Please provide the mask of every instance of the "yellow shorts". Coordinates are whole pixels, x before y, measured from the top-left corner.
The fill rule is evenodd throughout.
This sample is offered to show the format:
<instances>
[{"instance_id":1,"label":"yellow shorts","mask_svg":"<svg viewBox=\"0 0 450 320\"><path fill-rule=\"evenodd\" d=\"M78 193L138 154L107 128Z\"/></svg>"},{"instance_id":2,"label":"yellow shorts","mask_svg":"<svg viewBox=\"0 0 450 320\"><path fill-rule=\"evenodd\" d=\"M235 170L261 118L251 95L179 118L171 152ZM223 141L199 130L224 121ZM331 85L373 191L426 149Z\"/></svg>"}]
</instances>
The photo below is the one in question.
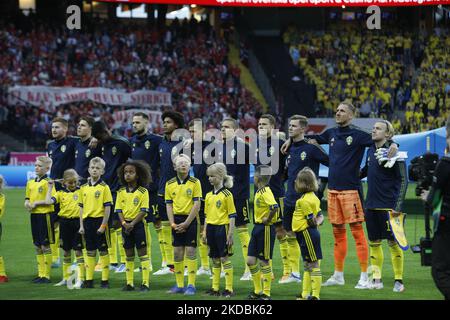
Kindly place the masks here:
<instances>
[{"instance_id":1,"label":"yellow shorts","mask_svg":"<svg viewBox=\"0 0 450 320\"><path fill-rule=\"evenodd\" d=\"M343 224L359 222L364 222L364 212L362 206L361 200L359 194L357 190L345 190L341 191L333 190L328 190L328 214L330 223L335 224Z\"/></svg>"}]
</instances>

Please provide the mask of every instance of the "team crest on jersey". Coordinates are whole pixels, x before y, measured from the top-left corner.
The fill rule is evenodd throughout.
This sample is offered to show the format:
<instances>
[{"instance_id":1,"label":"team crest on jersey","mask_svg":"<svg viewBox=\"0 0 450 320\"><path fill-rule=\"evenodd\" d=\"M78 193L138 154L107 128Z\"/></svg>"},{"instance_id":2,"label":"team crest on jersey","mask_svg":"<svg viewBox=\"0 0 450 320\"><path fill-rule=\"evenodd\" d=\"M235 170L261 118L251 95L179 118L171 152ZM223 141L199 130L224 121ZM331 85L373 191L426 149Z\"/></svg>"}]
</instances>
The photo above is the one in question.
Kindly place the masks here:
<instances>
[{"instance_id":1,"label":"team crest on jersey","mask_svg":"<svg viewBox=\"0 0 450 320\"><path fill-rule=\"evenodd\" d=\"M112 154L115 155L116 155L117 151L117 147L115 145L112 149Z\"/></svg>"},{"instance_id":2,"label":"team crest on jersey","mask_svg":"<svg viewBox=\"0 0 450 320\"><path fill-rule=\"evenodd\" d=\"M64 152L66 151L66 147L67 146L63 145L61 147L61 152L65 153Z\"/></svg>"},{"instance_id":3,"label":"team crest on jersey","mask_svg":"<svg viewBox=\"0 0 450 320\"><path fill-rule=\"evenodd\" d=\"M78 156L78 150L76 150L75 153L75 158L79 157Z\"/></svg>"},{"instance_id":4,"label":"team crest on jersey","mask_svg":"<svg viewBox=\"0 0 450 320\"><path fill-rule=\"evenodd\" d=\"M138 197L136 197L133 199L133 203L136 207L139 203L139 201Z\"/></svg>"},{"instance_id":5,"label":"team crest on jersey","mask_svg":"<svg viewBox=\"0 0 450 320\"><path fill-rule=\"evenodd\" d=\"M191 196L192 195L192 191L190 188L186 190L186 192L187 196Z\"/></svg>"},{"instance_id":6,"label":"team crest on jersey","mask_svg":"<svg viewBox=\"0 0 450 320\"><path fill-rule=\"evenodd\" d=\"M100 197L101 193L100 191L96 191L94 195L96 196L94 197L98 199Z\"/></svg>"},{"instance_id":7,"label":"team crest on jersey","mask_svg":"<svg viewBox=\"0 0 450 320\"><path fill-rule=\"evenodd\" d=\"M150 141L147 140L144 145L147 150L149 149L151 144Z\"/></svg>"},{"instance_id":8,"label":"team crest on jersey","mask_svg":"<svg viewBox=\"0 0 450 320\"><path fill-rule=\"evenodd\" d=\"M351 145L353 141L353 138L350 136L349 135L346 139L346 141L347 145Z\"/></svg>"},{"instance_id":9,"label":"team crest on jersey","mask_svg":"<svg viewBox=\"0 0 450 320\"><path fill-rule=\"evenodd\" d=\"M43 192L43 188L41 185L38 189L38 193L42 193Z\"/></svg>"},{"instance_id":10,"label":"team crest on jersey","mask_svg":"<svg viewBox=\"0 0 450 320\"><path fill-rule=\"evenodd\" d=\"M161 149L159 149L160 156L161 158L163 150Z\"/></svg>"},{"instance_id":11,"label":"team crest on jersey","mask_svg":"<svg viewBox=\"0 0 450 320\"><path fill-rule=\"evenodd\" d=\"M330 146L333 146L335 141L334 137L332 138L331 138L330 142Z\"/></svg>"},{"instance_id":12,"label":"team crest on jersey","mask_svg":"<svg viewBox=\"0 0 450 320\"><path fill-rule=\"evenodd\" d=\"M75 192L75 194L73 194L73 200L76 201L78 200L78 196Z\"/></svg>"},{"instance_id":13,"label":"team crest on jersey","mask_svg":"<svg viewBox=\"0 0 450 320\"><path fill-rule=\"evenodd\" d=\"M88 158L91 156L91 150L89 149L87 149L85 153L85 157Z\"/></svg>"},{"instance_id":14,"label":"team crest on jersey","mask_svg":"<svg viewBox=\"0 0 450 320\"><path fill-rule=\"evenodd\" d=\"M303 151L300 155L302 161L304 161L305 160L307 155L305 151Z\"/></svg>"},{"instance_id":15,"label":"team crest on jersey","mask_svg":"<svg viewBox=\"0 0 450 320\"><path fill-rule=\"evenodd\" d=\"M235 158L236 154L236 150L234 148L231 152L231 157L234 158Z\"/></svg>"},{"instance_id":16,"label":"team crest on jersey","mask_svg":"<svg viewBox=\"0 0 450 320\"><path fill-rule=\"evenodd\" d=\"M222 203L219 199L216 203L216 207L219 208L220 208Z\"/></svg>"}]
</instances>

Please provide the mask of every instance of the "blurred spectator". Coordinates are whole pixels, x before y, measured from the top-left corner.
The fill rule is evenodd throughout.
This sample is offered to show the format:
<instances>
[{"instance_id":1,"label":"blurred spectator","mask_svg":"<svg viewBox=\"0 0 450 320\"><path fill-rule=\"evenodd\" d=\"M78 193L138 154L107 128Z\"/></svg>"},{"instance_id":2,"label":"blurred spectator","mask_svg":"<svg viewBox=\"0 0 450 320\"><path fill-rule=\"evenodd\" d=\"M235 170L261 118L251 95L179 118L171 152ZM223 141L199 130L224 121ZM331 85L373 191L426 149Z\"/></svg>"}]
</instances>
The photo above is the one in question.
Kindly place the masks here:
<instances>
[{"instance_id":1,"label":"blurred spectator","mask_svg":"<svg viewBox=\"0 0 450 320\"><path fill-rule=\"evenodd\" d=\"M2 145L0 148L0 165L8 165L10 161L10 153L7 149L5 145Z\"/></svg>"},{"instance_id":2,"label":"blurred spectator","mask_svg":"<svg viewBox=\"0 0 450 320\"><path fill-rule=\"evenodd\" d=\"M38 21L32 21L34 26L29 32L25 32L12 25L0 26L0 91L5 92L9 86L20 85L39 85L85 87L102 87L130 92L137 90L154 90L172 93L172 108L184 114L187 123L191 118L203 118L207 126L216 126L225 115L240 119L243 129L256 128L256 120L262 112L262 106L240 82L240 69L228 63L228 43L221 37L205 22L197 23L194 19L189 22L185 21L181 24L175 23L168 27L144 30L139 26L115 24L105 25L101 23L94 26L92 30L88 28L75 32L69 31L65 26L51 27ZM11 133L19 137L30 139L32 143L42 146L49 136L50 120L55 114L43 108L17 105L0 108L0 123L6 118ZM70 120L69 134L76 134L75 124L80 115L89 114L97 118L102 118L119 133L126 135L132 134L128 123L113 124L112 113L123 108L100 105L85 101L56 107L56 115ZM243 59L247 56L245 44L243 48Z\"/></svg>"}]
</instances>

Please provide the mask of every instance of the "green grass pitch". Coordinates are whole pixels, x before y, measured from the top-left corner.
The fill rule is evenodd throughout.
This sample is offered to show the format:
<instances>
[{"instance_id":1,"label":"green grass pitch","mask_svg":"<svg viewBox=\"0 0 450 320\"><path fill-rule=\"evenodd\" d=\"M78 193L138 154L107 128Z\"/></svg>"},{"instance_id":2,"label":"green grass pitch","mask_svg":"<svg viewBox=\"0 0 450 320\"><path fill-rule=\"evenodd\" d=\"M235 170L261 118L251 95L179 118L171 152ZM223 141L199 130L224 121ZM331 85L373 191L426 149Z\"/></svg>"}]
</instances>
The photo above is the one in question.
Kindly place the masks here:
<instances>
[{"instance_id":1,"label":"green grass pitch","mask_svg":"<svg viewBox=\"0 0 450 320\"><path fill-rule=\"evenodd\" d=\"M86 300L97 299L146 299L169 300L173 299L200 300L210 299L202 293L210 287L212 281L206 276L197 277L197 294L191 297L169 295L165 292L175 283L174 275L158 276L150 276L150 293L120 291L125 283L125 273L111 273L110 279L111 289L107 290L97 289L69 290L65 287L53 287L53 285L39 285L30 283L37 273L34 249L32 244L29 215L23 207L24 189L6 189L6 213L3 219L3 233L0 245L0 252L3 256L10 282L0 284L0 300L13 299L82 299ZM359 278L359 267L355 251L355 244L350 232L348 230L348 252L345 268L345 285L341 287L322 287L321 299L325 300L334 299L383 299L387 300L400 299L404 300L419 299L442 299L432 280L429 267L421 267L420 262L420 255L409 250L405 252L404 279L406 290L402 293L392 293L393 279L393 272L390 260L390 255L386 242L383 246L384 254L383 282L386 287L382 290L358 290L353 288ZM275 279L272 283L272 299L293 300L301 289L301 284L278 284L282 269L278 243L276 242L273 262ZM245 299L253 287L252 281L239 281L244 269L244 264L237 235L234 253L232 260L234 268L234 289L236 293L234 299L241 300ZM331 226L326 219L320 230L322 238L323 259L321 266L324 281L333 273L333 239ZM406 222L406 233L410 244L416 244L424 233L423 215L409 215ZM160 266L161 260L155 231L152 226L152 264L155 272ZM62 268L52 269L51 275L53 284L61 280ZM407 206L406 212L420 212L421 206L419 201L413 202ZM413 199L414 188L410 185L407 198ZM141 278L140 273L135 273L135 284L137 288ZM95 272L95 276L97 287L99 283L100 273ZM224 279L221 279L221 290L224 286Z\"/></svg>"}]
</instances>

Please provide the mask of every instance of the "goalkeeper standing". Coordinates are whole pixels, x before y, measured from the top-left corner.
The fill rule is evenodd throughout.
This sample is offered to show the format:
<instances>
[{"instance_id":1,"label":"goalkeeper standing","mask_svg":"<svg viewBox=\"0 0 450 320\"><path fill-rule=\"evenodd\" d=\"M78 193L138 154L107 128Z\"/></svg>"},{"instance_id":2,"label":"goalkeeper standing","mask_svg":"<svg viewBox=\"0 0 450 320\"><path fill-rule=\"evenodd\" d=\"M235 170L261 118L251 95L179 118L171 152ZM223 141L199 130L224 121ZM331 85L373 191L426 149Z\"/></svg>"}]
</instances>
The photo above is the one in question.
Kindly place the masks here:
<instances>
[{"instance_id":1,"label":"goalkeeper standing","mask_svg":"<svg viewBox=\"0 0 450 320\"><path fill-rule=\"evenodd\" d=\"M367 153L366 163L360 174L361 179L367 176L368 190L365 205L365 218L369 241L370 257L370 263L373 269L373 279L369 286L372 289L383 289L382 274L382 269L384 258L382 244L382 239L387 239L391 256L394 273L394 292L404 292L403 275L403 251L395 239L389 221L391 217L399 217L401 214L408 183L406 171L406 165L403 159L398 160L391 166L386 166L384 162L377 161L376 157L381 148L389 148L390 142L394 134L394 130L392 124L388 121L383 120L375 123L372 132L372 139L374 143L369 149Z\"/></svg>"}]
</instances>

